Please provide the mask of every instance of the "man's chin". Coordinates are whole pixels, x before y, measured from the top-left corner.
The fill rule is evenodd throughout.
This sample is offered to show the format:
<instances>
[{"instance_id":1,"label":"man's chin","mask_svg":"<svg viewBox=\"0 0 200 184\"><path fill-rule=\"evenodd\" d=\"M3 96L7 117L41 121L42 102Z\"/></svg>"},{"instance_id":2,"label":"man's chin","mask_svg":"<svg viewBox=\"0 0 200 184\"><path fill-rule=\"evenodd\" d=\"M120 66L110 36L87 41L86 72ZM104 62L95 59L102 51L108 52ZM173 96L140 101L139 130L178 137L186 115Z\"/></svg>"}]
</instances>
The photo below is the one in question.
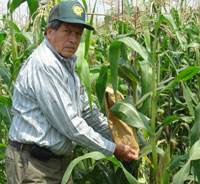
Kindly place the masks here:
<instances>
[{"instance_id":1,"label":"man's chin","mask_svg":"<svg viewBox=\"0 0 200 184\"><path fill-rule=\"evenodd\" d=\"M61 53L60 55L66 59L72 57L70 56L74 55L75 52L69 52L65 53Z\"/></svg>"}]
</instances>

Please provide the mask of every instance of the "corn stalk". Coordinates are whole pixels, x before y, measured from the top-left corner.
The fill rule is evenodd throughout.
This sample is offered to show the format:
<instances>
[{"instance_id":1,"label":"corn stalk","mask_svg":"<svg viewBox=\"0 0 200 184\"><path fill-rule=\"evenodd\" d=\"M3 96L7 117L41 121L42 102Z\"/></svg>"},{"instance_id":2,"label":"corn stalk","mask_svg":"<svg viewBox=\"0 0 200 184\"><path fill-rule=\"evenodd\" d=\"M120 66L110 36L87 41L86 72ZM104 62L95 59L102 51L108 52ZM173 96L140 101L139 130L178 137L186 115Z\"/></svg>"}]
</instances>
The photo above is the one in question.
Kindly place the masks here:
<instances>
[{"instance_id":1,"label":"corn stalk","mask_svg":"<svg viewBox=\"0 0 200 184\"><path fill-rule=\"evenodd\" d=\"M152 63L152 88L151 111L151 128L153 136L152 137L152 153L153 161L154 169L153 167L154 173L154 179L156 178L157 170L157 152L156 143L157 145L156 136L156 125L157 107L157 96L156 87L157 81L156 75L157 67L157 56L156 51L157 53L158 37L158 30L161 22L159 22L159 19L158 20L157 24L155 24L155 28L154 31L155 31L153 44ZM158 19L160 16L160 9L161 5L160 2L156 2L158 3L157 5L155 2L156 11ZM155 181L156 183L156 180Z\"/></svg>"},{"instance_id":2,"label":"corn stalk","mask_svg":"<svg viewBox=\"0 0 200 184\"><path fill-rule=\"evenodd\" d=\"M9 23L11 35L12 49L12 58L14 62L17 58L18 56L17 48L17 45L15 37L14 27L13 18L13 13L10 8L10 19ZM9 4L10 7L10 1L8 2Z\"/></svg>"}]
</instances>

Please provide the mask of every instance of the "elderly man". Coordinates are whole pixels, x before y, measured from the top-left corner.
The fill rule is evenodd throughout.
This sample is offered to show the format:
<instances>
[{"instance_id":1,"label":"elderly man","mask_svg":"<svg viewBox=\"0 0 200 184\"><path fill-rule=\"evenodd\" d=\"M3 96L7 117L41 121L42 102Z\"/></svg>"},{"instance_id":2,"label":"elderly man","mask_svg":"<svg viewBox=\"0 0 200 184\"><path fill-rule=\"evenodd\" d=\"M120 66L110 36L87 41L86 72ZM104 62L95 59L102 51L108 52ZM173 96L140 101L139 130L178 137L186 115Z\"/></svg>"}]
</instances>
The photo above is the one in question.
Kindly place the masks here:
<instances>
[{"instance_id":1,"label":"elderly man","mask_svg":"<svg viewBox=\"0 0 200 184\"><path fill-rule=\"evenodd\" d=\"M115 144L112 137L106 118L98 111L97 107L93 103L93 118L91 118L90 109L88 103L88 98L78 76L75 72L76 55L74 55L79 45L84 28L91 30L95 29L85 22L85 10L78 1L63 1L53 8L50 12L48 23L45 32L45 38L38 48L34 51L21 68L16 83L13 98L13 110L14 114L11 126L9 132L9 142L6 151L6 164L7 180L8 184L36 183L59 184L67 166L66 155L71 153L77 144L81 145L91 151L99 151L108 156L114 155L121 158L126 161L137 159L138 156L136 151L132 150L129 146L120 144Z\"/></svg>"}]
</instances>

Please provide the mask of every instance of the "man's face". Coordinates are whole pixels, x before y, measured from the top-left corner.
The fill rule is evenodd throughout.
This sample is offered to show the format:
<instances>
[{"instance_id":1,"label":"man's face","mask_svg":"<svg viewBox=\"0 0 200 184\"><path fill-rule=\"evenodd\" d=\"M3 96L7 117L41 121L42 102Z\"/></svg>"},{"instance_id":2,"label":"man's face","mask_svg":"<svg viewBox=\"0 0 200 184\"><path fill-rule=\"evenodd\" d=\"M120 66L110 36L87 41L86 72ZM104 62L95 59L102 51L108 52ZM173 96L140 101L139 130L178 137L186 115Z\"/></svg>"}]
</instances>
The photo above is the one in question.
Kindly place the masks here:
<instances>
[{"instance_id":1,"label":"man's face","mask_svg":"<svg viewBox=\"0 0 200 184\"><path fill-rule=\"evenodd\" d=\"M83 31L83 27L81 24L63 23L62 23L60 27L56 30L49 28L47 30L47 38L51 44L58 53L65 58L68 58L72 56L76 51L79 45Z\"/></svg>"}]
</instances>

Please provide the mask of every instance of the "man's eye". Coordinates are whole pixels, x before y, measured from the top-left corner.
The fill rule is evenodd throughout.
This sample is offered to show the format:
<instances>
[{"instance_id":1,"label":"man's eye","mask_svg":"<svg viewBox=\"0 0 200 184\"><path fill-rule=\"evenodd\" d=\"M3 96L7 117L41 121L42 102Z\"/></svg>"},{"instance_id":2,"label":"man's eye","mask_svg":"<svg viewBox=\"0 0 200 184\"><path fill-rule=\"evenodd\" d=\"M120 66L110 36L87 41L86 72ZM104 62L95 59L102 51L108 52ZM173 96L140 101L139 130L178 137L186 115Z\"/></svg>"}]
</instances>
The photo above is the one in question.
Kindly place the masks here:
<instances>
[{"instance_id":1,"label":"man's eye","mask_svg":"<svg viewBox=\"0 0 200 184\"><path fill-rule=\"evenodd\" d=\"M69 32L70 31L66 29L66 30L63 31L69 33Z\"/></svg>"},{"instance_id":2,"label":"man's eye","mask_svg":"<svg viewBox=\"0 0 200 184\"><path fill-rule=\"evenodd\" d=\"M77 34L76 32L77 36L82 36L82 32L77 32Z\"/></svg>"}]
</instances>

